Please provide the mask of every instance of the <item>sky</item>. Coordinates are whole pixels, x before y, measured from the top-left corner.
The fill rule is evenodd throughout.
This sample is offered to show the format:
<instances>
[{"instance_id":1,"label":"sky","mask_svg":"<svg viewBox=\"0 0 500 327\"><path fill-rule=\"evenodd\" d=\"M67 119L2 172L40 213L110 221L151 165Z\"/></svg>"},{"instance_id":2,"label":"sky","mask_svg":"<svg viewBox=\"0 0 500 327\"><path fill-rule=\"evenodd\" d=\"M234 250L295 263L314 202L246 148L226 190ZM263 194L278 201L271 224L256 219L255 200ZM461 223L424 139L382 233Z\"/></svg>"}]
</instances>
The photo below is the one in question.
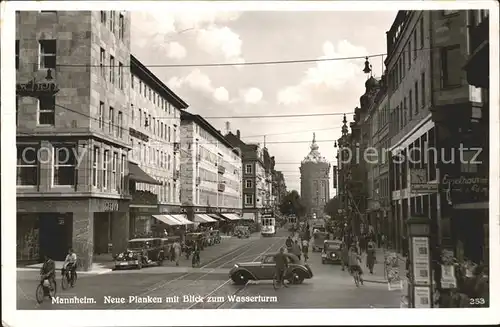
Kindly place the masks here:
<instances>
[{"instance_id":1,"label":"sky","mask_svg":"<svg viewBox=\"0 0 500 327\"><path fill-rule=\"evenodd\" d=\"M148 67L173 91L189 104L188 111L207 117L221 116L233 118L219 119L207 119L212 125L225 134L227 121L233 134L239 129L244 142L264 144L264 134L267 148L276 161L276 169L284 173L288 190L300 190L299 164L309 152L314 131L322 155L334 165L336 160L333 140L340 137L342 113L347 113L347 119L351 122L353 109L359 105L359 98L364 92L364 83L368 77L363 73L364 59L301 63L261 65L240 65L209 67ZM132 12L132 52L145 66L156 65L231 63L353 57L367 56L386 53L385 33L389 29L398 11L343 12L335 11L294 12L252 11L240 12L202 11L196 12ZM234 118L239 116L251 116L308 114L336 113L340 115L281 118ZM370 59L375 77L382 75L383 57L375 57Z\"/></svg>"}]
</instances>

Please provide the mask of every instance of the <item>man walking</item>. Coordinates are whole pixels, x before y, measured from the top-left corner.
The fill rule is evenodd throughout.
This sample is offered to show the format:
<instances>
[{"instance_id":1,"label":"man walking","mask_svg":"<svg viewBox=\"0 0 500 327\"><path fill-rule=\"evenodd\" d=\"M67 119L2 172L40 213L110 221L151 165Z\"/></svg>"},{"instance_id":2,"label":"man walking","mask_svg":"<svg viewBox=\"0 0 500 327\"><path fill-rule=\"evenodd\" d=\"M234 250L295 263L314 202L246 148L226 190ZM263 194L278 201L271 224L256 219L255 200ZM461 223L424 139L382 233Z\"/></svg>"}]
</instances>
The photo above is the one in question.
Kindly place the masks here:
<instances>
[{"instance_id":1,"label":"man walking","mask_svg":"<svg viewBox=\"0 0 500 327\"><path fill-rule=\"evenodd\" d=\"M302 252L304 256L304 262L307 263L308 257L308 241L307 239L303 239L302 242Z\"/></svg>"},{"instance_id":2,"label":"man walking","mask_svg":"<svg viewBox=\"0 0 500 327\"><path fill-rule=\"evenodd\" d=\"M176 266L179 266L179 261L181 254L181 246L178 240L176 240L172 246L174 255L174 260L176 264Z\"/></svg>"},{"instance_id":3,"label":"man walking","mask_svg":"<svg viewBox=\"0 0 500 327\"><path fill-rule=\"evenodd\" d=\"M298 240L295 240L294 244L292 246L292 253L296 255L299 259L300 261L301 255L301 250L300 246L298 242Z\"/></svg>"}]
</instances>

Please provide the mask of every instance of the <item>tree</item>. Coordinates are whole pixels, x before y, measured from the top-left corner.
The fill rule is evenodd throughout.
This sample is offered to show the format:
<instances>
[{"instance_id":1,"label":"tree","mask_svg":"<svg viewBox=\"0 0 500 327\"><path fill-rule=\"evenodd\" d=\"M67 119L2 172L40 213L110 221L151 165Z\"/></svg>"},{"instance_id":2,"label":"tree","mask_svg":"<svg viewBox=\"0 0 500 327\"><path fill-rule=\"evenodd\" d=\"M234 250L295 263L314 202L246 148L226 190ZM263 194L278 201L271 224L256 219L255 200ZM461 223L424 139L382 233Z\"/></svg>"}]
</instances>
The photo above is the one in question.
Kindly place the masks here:
<instances>
[{"instance_id":1,"label":"tree","mask_svg":"<svg viewBox=\"0 0 500 327\"><path fill-rule=\"evenodd\" d=\"M340 200L338 196L333 197L335 198L330 199L324 207L324 212L329 215L332 219L337 219L341 218L339 216L338 209L342 208L341 207L341 205Z\"/></svg>"},{"instance_id":2,"label":"tree","mask_svg":"<svg viewBox=\"0 0 500 327\"><path fill-rule=\"evenodd\" d=\"M298 218L306 214L306 208L303 204L299 194L296 190L292 190L292 191L287 193L287 194L283 199L281 204L279 208L281 213L285 215L295 214Z\"/></svg>"}]
</instances>

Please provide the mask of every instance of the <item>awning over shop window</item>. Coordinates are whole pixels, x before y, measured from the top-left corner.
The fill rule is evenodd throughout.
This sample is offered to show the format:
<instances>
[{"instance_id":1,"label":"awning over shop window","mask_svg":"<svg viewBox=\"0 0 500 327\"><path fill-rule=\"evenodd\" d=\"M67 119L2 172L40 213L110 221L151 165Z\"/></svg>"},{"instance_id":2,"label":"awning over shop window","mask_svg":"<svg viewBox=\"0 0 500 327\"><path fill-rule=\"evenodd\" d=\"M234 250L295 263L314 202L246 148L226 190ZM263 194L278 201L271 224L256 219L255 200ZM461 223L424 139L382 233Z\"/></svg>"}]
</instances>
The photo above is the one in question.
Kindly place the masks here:
<instances>
[{"instance_id":1,"label":"awning over shop window","mask_svg":"<svg viewBox=\"0 0 500 327\"><path fill-rule=\"evenodd\" d=\"M242 219L247 220L253 220L254 222L255 218L255 214L253 213L243 213L243 215Z\"/></svg>"},{"instance_id":2,"label":"awning over shop window","mask_svg":"<svg viewBox=\"0 0 500 327\"><path fill-rule=\"evenodd\" d=\"M193 222L185 218L184 215L180 214L171 214L173 215L168 215L174 218L176 220L180 222L180 224L184 225L188 225L193 224Z\"/></svg>"},{"instance_id":3,"label":"awning over shop window","mask_svg":"<svg viewBox=\"0 0 500 327\"><path fill-rule=\"evenodd\" d=\"M208 214L206 215L216 220L222 221L227 220L222 217L216 214Z\"/></svg>"},{"instance_id":4,"label":"awning over shop window","mask_svg":"<svg viewBox=\"0 0 500 327\"><path fill-rule=\"evenodd\" d=\"M227 219L232 221L237 220L239 220L239 217L237 217L231 214L221 214L223 217Z\"/></svg>"},{"instance_id":5,"label":"awning over shop window","mask_svg":"<svg viewBox=\"0 0 500 327\"><path fill-rule=\"evenodd\" d=\"M218 221L212 218L207 215L203 214L195 214L195 222L204 223L210 223Z\"/></svg>"},{"instance_id":6,"label":"awning over shop window","mask_svg":"<svg viewBox=\"0 0 500 327\"><path fill-rule=\"evenodd\" d=\"M167 215L153 215L154 218L166 224L171 226L175 226L182 225L180 222L171 217Z\"/></svg>"},{"instance_id":7,"label":"awning over shop window","mask_svg":"<svg viewBox=\"0 0 500 327\"><path fill-rule=\"evenodd\" d=\"M140 168L137 164L130 162L128 162L129 173L128 176L130 180L137 182L145 183L155 185L161 185L161 183L156 180Z\"/></svg>"}]
</instances>

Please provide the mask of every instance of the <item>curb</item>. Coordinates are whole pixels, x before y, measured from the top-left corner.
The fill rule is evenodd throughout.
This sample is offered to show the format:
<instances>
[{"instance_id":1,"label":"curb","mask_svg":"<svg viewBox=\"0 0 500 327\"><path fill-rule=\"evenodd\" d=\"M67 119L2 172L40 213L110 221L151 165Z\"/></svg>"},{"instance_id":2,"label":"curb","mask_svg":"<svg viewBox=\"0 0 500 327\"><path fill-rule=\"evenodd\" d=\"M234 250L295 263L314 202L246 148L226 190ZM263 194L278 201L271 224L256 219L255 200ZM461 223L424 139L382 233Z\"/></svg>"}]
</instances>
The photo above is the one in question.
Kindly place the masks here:
<instances>
[{"instance_id":1,"label":"curb","mask_svg":"<svg viewBox=\"0 0 500 327\"><path fill-rule=\"evenodd\" d=\"M379 280L371 280L363 279L363 282L375 283L382 284L387 284L388 282L389 281Z\"/></svg>"},{"instance_id":2,"label":"curb","mask_svg":"<svg viewBox=\"0 0 500 327\"><path fill-rule=\"evenodd\" d=\"M108 273L112 271L112 269L103 269L105 270L101 270L97 271L98 270L92 271L77 271L78 274L89 275L99 275ZM15 270L19 272L22 271L34 271L34 270L38 271L41 269L39 268L34 268L36 267L31 268L27 267L19 267Z\"/></svg>"}]
</instances>

